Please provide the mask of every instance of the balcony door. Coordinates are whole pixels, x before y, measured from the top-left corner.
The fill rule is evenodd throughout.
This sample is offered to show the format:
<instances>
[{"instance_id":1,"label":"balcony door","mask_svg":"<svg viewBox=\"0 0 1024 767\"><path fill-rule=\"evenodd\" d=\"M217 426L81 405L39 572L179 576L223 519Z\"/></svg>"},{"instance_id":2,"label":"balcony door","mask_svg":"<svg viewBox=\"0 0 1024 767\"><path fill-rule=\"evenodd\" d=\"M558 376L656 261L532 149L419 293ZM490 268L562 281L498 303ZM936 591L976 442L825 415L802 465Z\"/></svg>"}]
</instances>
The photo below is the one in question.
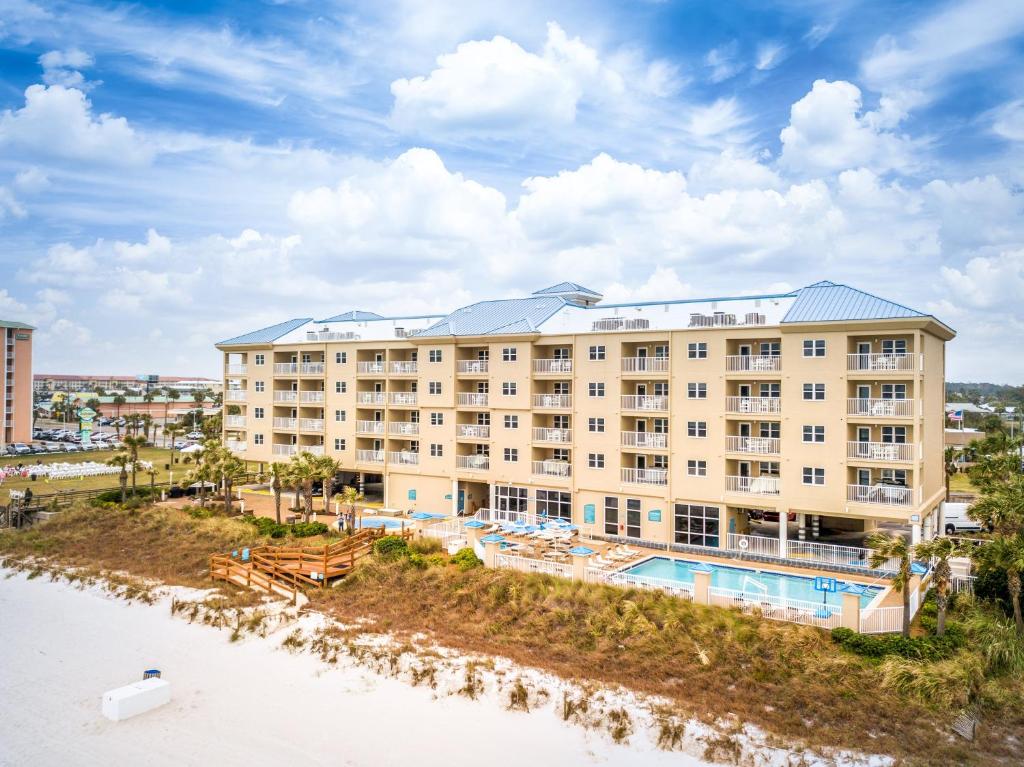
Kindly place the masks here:
<instances>
[{"instance_id":1,"label":"balcony door","mask_svg":"<svg viewBox=\"0 0 1024 767\"><path fill-rule=\"evenodd\" d=\"M750 356L752 353L752 346L748 344L741 344L738 348L738 352L740 356Z\"/></svg>"},{"instance_id":2,"label":"balcony door","mask_svg":"<svg viewBox=\"0 0 1024 767\"><path fill-rule=\"evenodd\" d=\"M750 438L752 431L752 424L748 422L741 422L738 426L738 436L745 438Z\"/></svg>"},{"instance_id":3,"label":"balcony door","mask_svg":"<svg viewBox=\"0 0 1024 767\"><path fill-rule=\"evenodd\" d=\"M869 427L858 427L857 432L857 441L859 442L866 443L871 441L871 435Z\"/></svg>"},{"instance_id":4,"label":"balcony door","mask_svg":"<svg viewBox=\"0 0 1024 767\"><path fill-rule=\"evenodd\" d=\"M857 342L857 355L867 355L871 354L871 342Z\"/></svg>"},{"instance_id":5,"label":"balcony door","mask_svg":"<svg viewBox=\"0 0 1024 767\"><path fill-rule=\"evenodd\" d=\"M752 389L751 384L739 384L738 389L739 397L743 398L747 398L751 397Z\"/></svg>"},{"instance_id":6,"label":"balcony door","mask_svg":"<svg viewBox=\"0 0 1024 767\"><path fill-rule=\"evenodd\" d=\"M634 538L640 538L641 534L641 501L638 499L627 499L626 520L626 536Z\"/></svg>"},{"instance_id":7,"label":"balcony door","mask_svg":"<svg viewBox=\"0 0 1024 767\"><path fill-rule=\"evenodd\" d=\"M646 384L640 383L636 385L636 395L639 397L646 396L648 390Z\"/></svg>"},{"instance_id":8,"label":"balcony door","mask_svg":"<svg viewBox=\"0 0 1024 767\"><path fill-rule=\"evenodd\" d=\"M638 433L646 433L647 429L647 421L644 419L636 419L635 430Z\"/></svg>"},{"instance_id":9,"label":"balcony door","mask_svg":"<svg viewBox=\"0 0 1024 767\"><path fill-rule=\"evenodd\" d=\"M857 399L871 399L871 389L870 385L857 385Z\"/></svg>"},{"instance_id":10,"label":"balcony door","mask_svg":"<svg viewBox=\"0 0 1024 767\"><path fill-rule=\"evenodd\" d=\"M745 477L749 478L751 475L751 466L750 462L744 461L740 461L738 464L738 475L741 477Z\"/></svg>"}]
</instances>

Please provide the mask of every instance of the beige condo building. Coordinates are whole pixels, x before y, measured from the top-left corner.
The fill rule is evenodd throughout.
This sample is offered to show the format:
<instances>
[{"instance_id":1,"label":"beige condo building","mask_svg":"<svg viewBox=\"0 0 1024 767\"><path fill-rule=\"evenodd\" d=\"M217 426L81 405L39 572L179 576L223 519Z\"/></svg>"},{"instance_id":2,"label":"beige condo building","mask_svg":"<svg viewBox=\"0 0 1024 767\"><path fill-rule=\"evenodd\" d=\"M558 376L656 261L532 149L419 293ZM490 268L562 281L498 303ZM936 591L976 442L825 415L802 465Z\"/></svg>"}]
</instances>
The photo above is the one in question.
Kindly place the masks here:
<instances>
[{"instance_id":1,"label":"beige condo building","mask_svg":"<svg viewBox=\"0 0 1024 767\"><path fill-rule=\"evenodd\" d=\"M386 317L357 310L323 320L300 318L222 341L226 444L250 462L283 461L300 451L331 455L341 463L345 480L376 488L388 507L457 514L493 509L569 518L587 535L670 547L749 547L751 527L781 519L771 545L869 531L882 522L908 528L915 540L935 533L944 487L943 457L945 344L955 333L934 317L844 285L823 281L789 293L610 305L588 288L564 282L523 298L479 302L442 316Z\"/></svg>"}]
</instances>

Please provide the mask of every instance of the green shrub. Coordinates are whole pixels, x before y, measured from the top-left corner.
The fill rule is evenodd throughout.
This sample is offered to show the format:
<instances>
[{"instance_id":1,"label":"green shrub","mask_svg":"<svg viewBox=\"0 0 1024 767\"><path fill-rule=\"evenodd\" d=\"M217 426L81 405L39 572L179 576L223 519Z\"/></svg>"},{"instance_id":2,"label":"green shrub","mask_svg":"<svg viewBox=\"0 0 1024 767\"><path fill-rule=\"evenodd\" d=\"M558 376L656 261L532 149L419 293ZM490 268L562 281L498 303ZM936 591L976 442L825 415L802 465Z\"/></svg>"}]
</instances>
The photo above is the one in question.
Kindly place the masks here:
<instances>
[{"instance_id":1,"label":"green shrub","mask_svg":"<svg viewBox=\"0 0 1024 767\"><path fill-rule=\"evenodd\" d=\"M296 537L308 537L322 535L328 533L329 527L325 523L317 522L306 522L304 523L297 523L291 526L291 534Z\"/></svg>"},{"instance_id":2,"label":"green shrub","mask_svg":"<svg viewBox=\"0 0 1024 767\"><path fill-rule=\"evenodd\" d=\"M242 521L255 527L260 534L274 538L284 538L288 533L290 528L286 525L278 524L272 519L268 517L247 516L241 518Z\"/></svg>"},{"instance_id":3,"label":"green shrub","mask_svg":"<svg viewBox=\"0 0 1024 767\"><path fill-rule=\"evenodd\" d=\"M932 634L921 637L906 638L897 634L860 634L843 627L833 629L831 633L833 641L845 649L865 657L874 658L881 658L892 655L914 660L935 661L950 657L966 643L966 636L962 628L954 622L948 622L945 633L941 638Z\"/></svg>"},{"instance_id":4,"label":"green shrub","mask_svg":"<svg viewBox=\"0 0 1024 767\"><path fill-rule=\"evenodd\" d=\"M379 558L387 560L394 560L407 555L408 551L408 546L406 540L399 536L392 536L388 535L381 538L375 542L373 548L375 553Z\"/></svg>"},{"instance_id":5,"label":"green shrub","mask_svg":"<svg viewBox=\"0 0 1024 767\"><path fill-rule=\"evenodd\" d=\"M419 569L425 569L428 565L427 561L425 556L415 551L409 551L407 559L410 565Z\"/></svg>"},{"instance_id":6,"label":"green shrub","mask_svg":"<svg viewBox=\"0 0 1024 767\"><path fill-rule=\"evenodd\" d=\"M1012 615L1012 603L1009 591L1007 573L1005 569L992 567L982 562L978 569L973 588L975 599L990 602L996 605L1008 616Z\"/></svg>"},{"instance_id":7,"label":"green shrub","mask_svg":"<svg viewBox=\"0 0 1024 767\"><path fill-rule=\"evenodd\" d=\"M103 507L110 504L120 504L121 498L121 494L120 489L113 489L102 492L90 499L90 504L97 507ZM134 499L142 501L160 497L161 488L152 488L146 485L141 485L136 488ZM130 486L126 491L126 502L132 500L132 492Z\"/></svg>"},{"instance_id":8,"label":"green shrub","mask_svg":"<svg viewBox=\"0 0 1024 767\"><path fill-rule=\"evenodd\" d=\"M215 513L211 510L200 507L187 507L185 509L189 516L195 519L207 519L213 517Z\"/></svg>"},{"instance_id":9,"label":"green shrub","mask_svg":"<svg viewBox=\"0 0 1024 767\"><path fill-rule=\"evenodd\" d=\"M457 566L461 571L466 571L483 565L482 561L475 553L472 548L467 547L460 550L451 558L451 562Z\"/></svg>"},{"instance_id":10,"label":"green shrub","mask_svg":"<svg viewBox=\"0 0 1024 767\"><path fill-rule=\"evenodd\" d=\"M445 566L449 563L450 559L446 554L440 553L436 553L434 554L430 554L425 557L428 566L433 567L441 567Z\"/></svg>"},{"instance_id":11,"label":"green shrub","mask_svg":"<svg viewBox=\"0 0 1024 767\"><path fill-rule=\"evenodd\" d=\"M423 537L409 541L409 549L414 552L425 555L438 553L442 551L441 541L437 538L429 537Z\"/></svg>"}]
</instances>

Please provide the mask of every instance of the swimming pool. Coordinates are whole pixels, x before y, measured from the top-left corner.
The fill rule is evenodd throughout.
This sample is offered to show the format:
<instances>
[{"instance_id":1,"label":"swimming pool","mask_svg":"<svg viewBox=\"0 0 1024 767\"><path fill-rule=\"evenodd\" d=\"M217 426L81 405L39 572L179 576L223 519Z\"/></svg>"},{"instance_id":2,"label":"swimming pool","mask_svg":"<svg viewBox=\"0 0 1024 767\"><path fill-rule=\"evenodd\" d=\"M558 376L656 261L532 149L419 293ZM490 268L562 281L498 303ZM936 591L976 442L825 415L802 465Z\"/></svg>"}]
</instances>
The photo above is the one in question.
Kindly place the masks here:
<instances>
[{"instance_id":1,"label":"swimming pool","mask_svg":"<svg viewBox=\"0 0 1024 767\"><path fill-rule=\"evenodd\" d=\"M356 519L355 527L360 528L383 528L388 529L401 528L404 520L384 517L363 517ZM408 522L405 523L408 527Z\"/></svg>"},{"instance_id":2,"label":"swimming pool","mask_svg":"<svg viewBox=\"0 0 1024 767\"><path fill-rule=\"evenodd\" d=\"M743 592L753 596L764 594L795 600L841 606L844 592L855 584L837 581L837 592L822 592L814 589L814 578L781 573L718 565L712 565L711 586ZM694 574L691 568L698 563L684 560L676 560L663 557L652 557L622 571L635 575L688 584L694 583ZM874 586L864 586L865 591L860 596L860 605L863 610L884 589Z\"/></svg>"}]
</instances>

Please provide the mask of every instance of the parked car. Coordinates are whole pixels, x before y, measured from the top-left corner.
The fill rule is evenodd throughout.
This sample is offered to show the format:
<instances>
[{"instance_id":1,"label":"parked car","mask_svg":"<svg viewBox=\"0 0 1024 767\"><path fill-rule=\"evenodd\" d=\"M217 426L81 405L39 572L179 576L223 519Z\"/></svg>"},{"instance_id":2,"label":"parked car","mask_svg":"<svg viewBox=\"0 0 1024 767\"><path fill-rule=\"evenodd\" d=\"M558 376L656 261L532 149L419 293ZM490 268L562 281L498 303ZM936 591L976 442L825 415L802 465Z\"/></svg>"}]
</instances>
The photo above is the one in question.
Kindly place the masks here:
<instances>
[{"instance_id":1,"label":"parked car","mask_svg":"<svg viewBox=\"0 0 1024 767\"><path fill-rule=\"evenodd\" d=\"M188 439L193 440L201 440L204 436L202 432L198 431L192 431L185 435Z\"/></svg>"},{"instance_id":2,"label":"parked car","mask_svg":"<svg viewBox=\"0 0 1024 767\"><path fill-rule=\"evenodd\" d=\"M9 447L13 447L13 453L17 455L26 455L32 453L32 448L28 445L24 443L11 443L13 444Z\"/></svg>"},{"instance_id":3,"label":"parked car","mask_svg":"<svg viewBox=\"0 0 1024 767\"><path fill-rule=\"evenodd\" d=\"M46 445L46 449L48 453L56 453L62 451L62 447L59 443L51 442Z\"/></svg>"}]
</instances>

